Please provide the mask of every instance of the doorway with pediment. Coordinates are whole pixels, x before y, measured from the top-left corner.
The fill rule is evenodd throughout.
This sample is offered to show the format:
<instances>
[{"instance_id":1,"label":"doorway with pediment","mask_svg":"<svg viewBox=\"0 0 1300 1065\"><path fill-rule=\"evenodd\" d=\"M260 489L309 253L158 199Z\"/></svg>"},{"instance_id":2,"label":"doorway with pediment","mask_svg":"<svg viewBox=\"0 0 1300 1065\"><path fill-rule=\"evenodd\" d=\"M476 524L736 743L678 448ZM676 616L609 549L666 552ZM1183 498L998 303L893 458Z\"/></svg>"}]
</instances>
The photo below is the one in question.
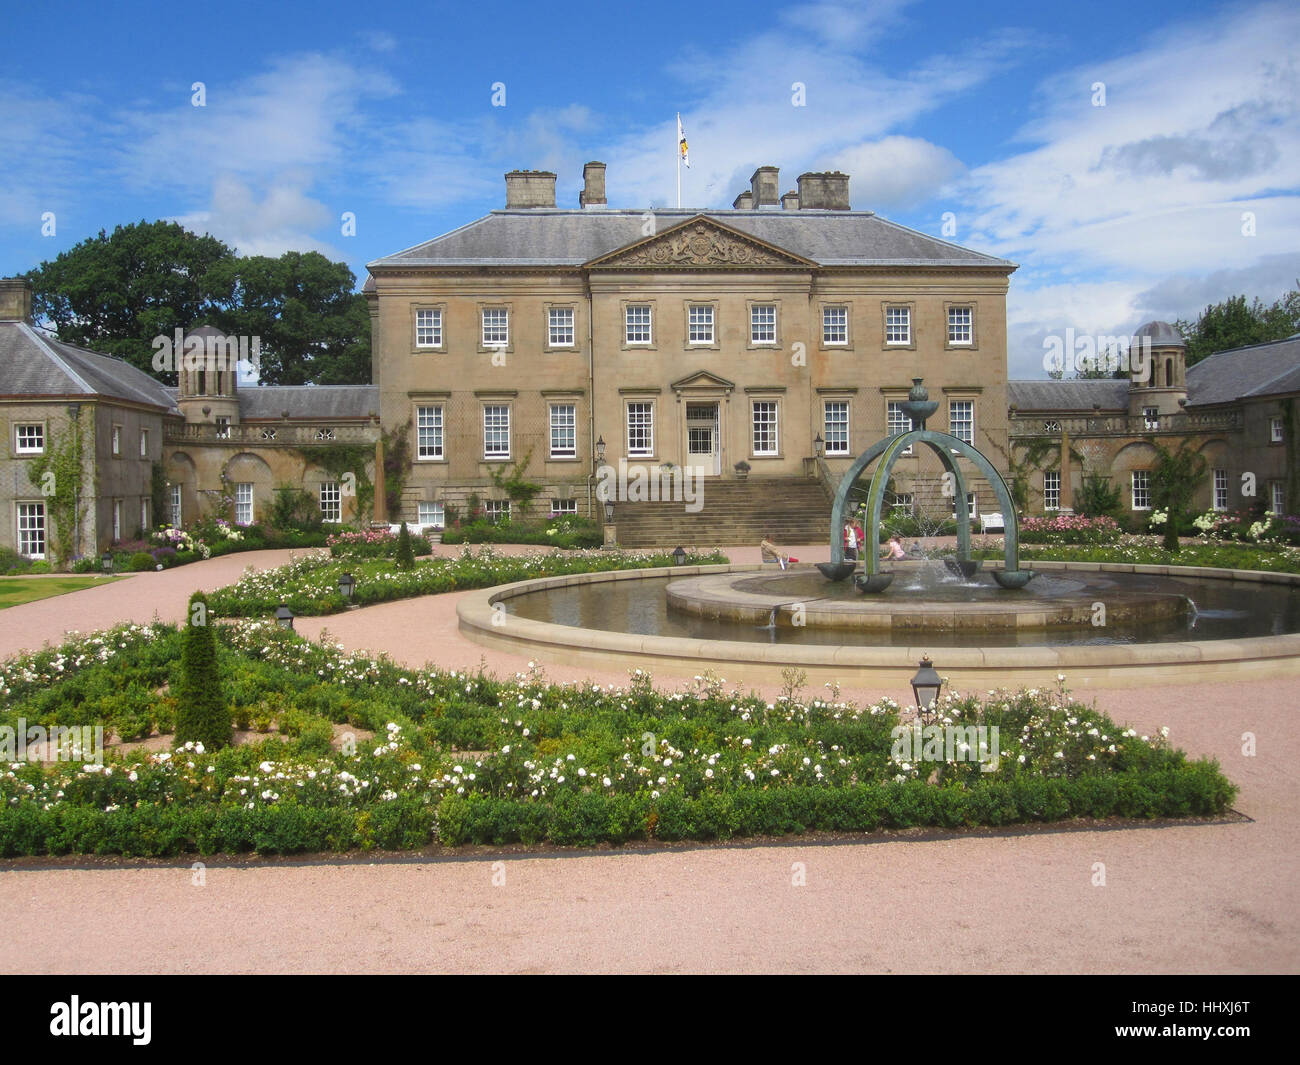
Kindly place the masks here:
<instances>
[{"instance_id":1,"label":"doorway with pediment","mask_svg":"<svg viewBox=\"0 0 1300 1065\"><path fill-rule=\"evenodd\" d=\"M696 471L699 476L719 477L724 467L725 414L728 398L735 387L734 383L709 372L701 370L672 383L671 387L677 398L680 412L683 465Z\"/></svg>"}]
</instances>

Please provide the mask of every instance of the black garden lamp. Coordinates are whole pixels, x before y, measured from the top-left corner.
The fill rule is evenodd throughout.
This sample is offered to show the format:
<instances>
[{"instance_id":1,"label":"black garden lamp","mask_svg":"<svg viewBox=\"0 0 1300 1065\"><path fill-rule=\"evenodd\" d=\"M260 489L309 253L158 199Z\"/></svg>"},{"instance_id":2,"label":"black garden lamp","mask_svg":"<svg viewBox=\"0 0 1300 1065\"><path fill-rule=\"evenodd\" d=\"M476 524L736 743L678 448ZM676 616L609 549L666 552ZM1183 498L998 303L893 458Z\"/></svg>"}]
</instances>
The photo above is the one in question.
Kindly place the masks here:
<instances>
[{"instance_id":1,"label":"black garden lamp","mask_svg":"<svg viewBox=\"0 0 1300 1065\"><path fill-rule=\"evenodd\" d=\"M110 551L106 551L103 555L101 561L103 572L106 574L112 574L114 569L114 556Z\"/></svg>"},{"instance_id":2,"label":"black garden lamp","mask_svg":"<svg viewBox=\"0 0 1300 1065\"><path fill-rule=\"evenodd\" d=\"M281 603L277 608L275 612L275 617L277 625L283 629L292 630L295 615L285 604Z\"/></svg>"},{"instance_id":3,"label":"black garden lamp","mask_svg":"<svg viewBox=\"0 0 1300 1065\"><path fill-rule=\"evenodd\" d=\"M598 463L604 463L606 445L602 435L598 439L595 446L596 459Z\"/></svg>"},{"instance_id":4,"label":"black garden lamp","mask_svg":"<svg viewBox=\"0 0 1300 1065\"><path fill-rule=\"evenodd\" d=\"M684 565L687 559L687 554L682 546L678 546L672 554L676 565Z\"/></svg>"},{"instance_id":5,"label":"black garden lamp","mask_svg":"<svg viewBox=\"0 0 1300 1065\"><path fill-rule=\"evenodd\" d=\"M356 583L354 577L349 573L344 573L339 576L338 582L339 590L345 601L351 602Z\"/></svg>"},{"instance_id":6,"label":"black garden lamp","mask_svg":"<svg viewBox=\"0 0 1300 1065\"><path fill-rule=\"evenodd\" d=\"M824 441L819 432L814 439L814 445L815 455L818 459L822 457L824 452Z\"/></svg>"},{"instance_id":7,"label":"black garden lamp","mask_svg":"<svg viewBox=\"0 0 1300 1065\"><path fill-rule=\"evenodd\" d=\"M604 508L605 523L613 525L614 520L614 512L615 504L612 499L606 499L603 504Z\"/></svg>"},{"instance_id":8,"label":"black garden lamp","mask_svg":"<svg viewBox=\"0 0 1300 1065\"><path fill-rule=\"evenodd\" d=\"M919 663L920 668L911 681L917 708L919 712L923 712L934 702L938 699L943 682L941 678L934 668L931 660L926 654Z\"/></svg>"}]
</instances>

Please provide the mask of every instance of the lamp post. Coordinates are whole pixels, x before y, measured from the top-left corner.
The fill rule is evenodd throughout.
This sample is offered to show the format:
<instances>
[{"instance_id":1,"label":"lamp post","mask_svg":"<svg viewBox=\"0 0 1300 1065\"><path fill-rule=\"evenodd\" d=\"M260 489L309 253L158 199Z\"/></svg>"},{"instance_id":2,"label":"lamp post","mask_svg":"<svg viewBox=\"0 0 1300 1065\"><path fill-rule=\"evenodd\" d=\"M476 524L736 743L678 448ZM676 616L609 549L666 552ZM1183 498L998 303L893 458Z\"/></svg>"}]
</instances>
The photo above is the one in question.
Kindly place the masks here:
<instances>
[{"instance_id":1,"label":"lamp post","mask_svg":"<svg viewBox=\"0 0 1300 1065\"><path fill-rule=\"evenodd\" d=\"M282 602L277 608L275 612L276 623L281 629L292 630L295 614Z\"/></svg>"},{"instance_id":2,"label":"lamp post","mask_svg":"<svg viewBox=\"0 0 1300 1065\"><path fill-rule=\"evenodd\" d=\"M105 574L112 574L114 570L114 557L111 551L105 551L101 560L102 569Z\"/></svg>"},{"instance_id":3,"label":"lamp post","mask_svg":"<svg viewBox=\"0 0 1300 1065\"><path fill-rule=\"evenodd\" d=\"M355 578L349 573L344 573L339 576L338 584L340 592L344 599L349 609L353 608L352 600L355 588Z\"/></svg>"},{"instance_id":4,"label":"lamp post","mask_svg":"<svg viewBox=\"0 0 1300 1065\"><path fill-rule=\"evenodd\" d=\"M814 439L814 444L815 456L820 459L823 455L824 451L824 440L819 432Z\"/></svg>"},{"instance_id":5,"label":"lamp post","mask_svg":"<svg viewBox=\"0 0 1300 1065\"><path fill-rule=\"evenodd\" d=\"M603 538L603 548L609 549L617 547L617 538L616 527L614 523L615 504L613 499L607 498L603 502L604 517Z\"/></svg>"},{"instance_id":6,"label":"lamp post","mask_svg":"<svg viewBox=\"0 0 1300 1065\"><path fill-rule=\"evenodd\" d=\"M942 679L935 670L929 655L924 655L919 663L919 669L911 681L918 714L924 713L933 702L937 701L943 683Z\"/></svg>"},{"instance_id":7,"label":"lamp post","mask_svg":"<svg viewBox=\"0 0 1300 1065\"><path fill-rule=\"evenodd\" d=\"M672 554L673 556L675 565L684 565L687 559L687 554L682 546L678 546Z\"/></svg>"},{"instance_id":8,"label":"lamp post","mask_svg":"<svg viewBox=\"0 0 1300 1065\"><path fill-rule=\"evenodd\" d=\"M606 445L602 435L596 440L595 451L596 459L598 464L603 464L605 456Z\"/></svg>"}]
</instances>

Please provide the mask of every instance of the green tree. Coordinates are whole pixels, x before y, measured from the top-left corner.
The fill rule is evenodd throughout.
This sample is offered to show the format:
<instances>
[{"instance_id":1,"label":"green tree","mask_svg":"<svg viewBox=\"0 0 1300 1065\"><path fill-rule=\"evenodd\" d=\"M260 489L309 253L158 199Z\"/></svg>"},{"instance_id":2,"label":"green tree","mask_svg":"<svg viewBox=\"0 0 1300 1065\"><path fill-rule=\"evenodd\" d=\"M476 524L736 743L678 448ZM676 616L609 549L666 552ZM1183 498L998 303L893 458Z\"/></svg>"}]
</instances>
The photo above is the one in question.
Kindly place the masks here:
<instances>
[{"instance_id":1,"label":"green tree","mask_svg":"<svg viewBox=\"0 0 1300 1065\"><path fill-rule=\"evenodd\" d=\"M345 264L332 262L318 252L287 252L278 258L259 256L233 258L216 266L211 276L216 307L212 321L227 334L260 338L261 359L260 382L271 385L368 383L370 378L370 316L364 296L354 291L355 277Z\"/></svg>"},{"instance_id":2,"label":"green tree","mask_svg":"<svg viewBox=\"0 0 1300 1065\"><path fill-rule=\"evenodd\" d=\"M34 316L58 330L59 339L123 358L152 375L153 338L162 334L170 338L175 328L189 329L203 322L210 308L210 272L216 264L234 259L234 251L214 237L194 235L175 222L144 222L116 227L110 236L104 230L25 274L32 284Z\"/></svg>"},{"instance_id":3,"label":"green tree","mask_svg":"<svg viewBox=\"0 0 1300 1065\"><path fill-rule=\"evenodd\" d=\"M174 692L177 704L174 744L181 745L188 741L201 742L207 750L213 750L229 745L232 737L232 720L221 682L213 623L204 594L198 591L190 598L181 657L181 678Z\"/></svg>"},{"instance_id":4,"label":"green tree","mask_svg":"<svg viewBox=\"0 0 1300 1065\"><path fill-rule=\"evenodd\" d=\"M1082 479L1080 490L1075 497L1075 506L1078 513L1085 517L1118 517L1123 509L1121 491L1109 478L1092 472Z\"/></svg>"},{"instance_id":5,"label":"green tree","mask_svg":"<svg viewBox=\"0 0 1300 1065\"><path fill-rule=\"evenodd\" d=\"M1183 442L1175 452L1147 438L1157 453L1157 461L1151 475L1151 497L1153 506L1158 510L1164 510L1167 516L1164 526L1164 548L1175 554L1180 548L1178 533L1189 523L1192 502L1205 477L1208 465L1204 456L1187 442Z\"/></svg>"},{"instance_id":6,"label":"green tree","mask_svg":"<svg viewBox=\"0 0 1300 1065\"><path fill-rule=\"evenodd\" d=\"M398 569L409 570L414 567L414 558L412 541L410 533L405 522L401 523L395 557L395 564Z\"/></svg>"},{"instance_id":7,"label":"green tree","mask_svg":"<svg viewBox=\"0 0 1300 1065\"><path fill-rule=\"evenodd\" d=\"M1205 308L1194 323L1184 320L1177 321L1176 325L1187 341L1186 359L1188 367L1217 352L1286 338L1300 331L1300 280L1298 287L1271 304L1265 304L1257 297L1248 305L1245 295L1234 296Z\"/></svg>"}]
</instances>

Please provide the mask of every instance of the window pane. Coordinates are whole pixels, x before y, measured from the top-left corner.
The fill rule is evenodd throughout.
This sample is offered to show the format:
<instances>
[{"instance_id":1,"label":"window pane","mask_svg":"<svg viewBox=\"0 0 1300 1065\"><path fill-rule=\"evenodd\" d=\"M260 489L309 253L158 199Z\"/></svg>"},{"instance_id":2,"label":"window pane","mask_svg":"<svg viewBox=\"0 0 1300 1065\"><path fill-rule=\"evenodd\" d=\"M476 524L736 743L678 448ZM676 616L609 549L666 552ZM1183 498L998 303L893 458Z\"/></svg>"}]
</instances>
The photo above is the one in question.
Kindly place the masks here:
<instances>
[{"instance_id":1,"label":"window pane","mask_svg":"<svg viewBox=\"0 0 1300 1065\"><path fill-rule=\"evenodd\" d=\"M842 455L849 454L849 430L848 426L849 408L849 401L826 401L824 408L825 413L824 426L825 452L829 455Z\"/></svg>"},{"instance_id":2,"label":"window pane","mask_svg":"<svg viewBox=\"0 0 1300 1065\"><path fill-rule=\"evenodd\" d=\"M443 406L417 407L417 458L426 460L443 458Z\"/></svg>"},{"instance_id":3,"label":"window pane","mask_svg":"<svg viewBox=\"0 0 1300 1065\"><path fill-rule=\"evenodd\" d=\"M712 343L714 338L714 308L710 305L691 305L688 312L689 339L690 343Z\"/></svg>"},{"instance_id":4,"label":"window pane","mask_svg":"<svg viewBox=\"0 0 1300 1065\"><path fill-rule=\"evenodd\" d=\"M626 344L647 344L651 342L651 309L649 305L632 305L627 307L625 312L626 332Z\"/></svg>"},{"instance_id":5,"label":"window pane","mask_svg":"<svg viewBox=\"0 0 1300 1065\"><path fill-rule=\"evenodd\" d=\"M253 520L253 485L249 483L238 483L236 487L236 495L235 518L237 524L246 525L251 524Z\"/></svg>"},{"instance_id":6,"label":"window pane","mask_svg":"<svg viewBox=\"0 0 1300 1065\"><path fill-rule=\"evenodd\" d=\"M417 347L439 347L442 343L441 310L416 310L416 341Z\"/></svg>"},{"instance_id":7,"label":"window pane","mask_svg":"<svg viewBox=\"0 0 1300 1065\"><path fill-rule=\"evenodd\" d=\"M973 401L950 401L950 434L968 444L973 444Z\"/></svg>"},{"instance_id":8,"label":"window pane","mask_svg":"<svg viewBox=\"0 0 1300 1065\"><path fill-rule=\"evenodd\" d=\"M341 498L339 482L322 482L320 489L320 503L323 521L336 523L341 521Z\"/></svg>"},{"instance_id":9,"label":"window pane","mask_svg":"<svg viewBox=\"0 0 1300 1065\"><path fill-rule=\"evenodd\" d=\"M753 405L753 455L778 454L777 401L755 401Z\"/></svg>"},{"instance_id":10,"label":"window pane","mask_svg":"<svg viewBox=\"0 0 1300 1065\"><path fill-rule=\"evenodd\" d=\"M509 428L510 409L508 405L490 405L484 407L484 455L490 457L508 457L510 453Z\"/></svg>"},{"instance_id":11,"label":"window pane","mask_svg":"<svg viewBox=\"0 0 1300 1065\"><path fill-rule=\"evenodd\" d=\"M774 343L776 339L775 323L776 319L776 305L753 305L751 309L751 343Z\"/></svg>"},{"instance_id":12,"label":"window pane","mask_svg":"<svg viewBox=\"0 0 1300 1065\"><path fill-rule=\"evenodd\" d=\"M627 435L629 456L649 456L654 454L653 427L653 404L648 402L627 403Z\"/></svg>"},{"instance_id":13,"label":"window pane","mask_svg":"<svg viewBox=\"0 0 1300 1065\"><path fill-rule=\"evenodd\" d=\"M437 528L444 528L444 504L440 502L421 501L418 505L418 520L421 525L431 525Z\"/></svg>"},{"instance_id":14,"label":"window pane","mask_svg":"<svg viewBox=\"0 0 1300 1065\"><path fill-rule=\"evenodd\" d=\"M549 312L549 345L554 346L574 346L574 312L572 308L551 308Z\"/></svg>"},{"instance_id":15,"label":"window pane","mask_svg":"<svg viewBox=\"0 0 1300 1065\"><path fill-rule=\"evenodd\" d=\"M45 520L45 508L43 503L19 503L17 509L17 535L19 554L33 558L44 558L46 549Z\"/></svg>"},{"instance_id":16,"label":"window pane","mask_svg":"<svg viewBox=\"0 0 1300 1065\"><path fill-rule=\"evenodd\" d=\"M550 438L551 456L556 457L576 457L576 404L557 404L550 407Z\"/></svg>"},{"instance_id":17,"label":"window pane","mask_svg":"<svg viewBox=\"0 0 1300 1065\"><path fill-rule=\"evenodd\" d=\"M482 343L484 347L498 345L503 346L508 344L508 313L506 309L483 309L482 314Z\"/></svg>"},{"instance_id":18,"label":"window pane","mask_svg":"<svg viewBox=\"0 0 1300 1065\"><path fill-rule=\"evenodd\" d=\"M823 307L823 344L847 344L847 308L842 306Z\"/></svg>"},{"instance_id":19,"label":"window pane","mask_svg":"<svg viewBox=\"0 0 1300 1065\"><path fill-rule=\"evenodd\" d=\"M970 307L950 307L948 311L948 343L953 344L970 344L972 340L972 312Z\"/></svg>"},{"instance_id":20,"label":"window pane","mask_svg":"<svg viewBox=\"0 0 1300 1065\"><path fill-rule=\"evenodd\" d=\"M886 343L910 344L910 307L888 307L886 311Z\"/></svg>"}]
</instances>

